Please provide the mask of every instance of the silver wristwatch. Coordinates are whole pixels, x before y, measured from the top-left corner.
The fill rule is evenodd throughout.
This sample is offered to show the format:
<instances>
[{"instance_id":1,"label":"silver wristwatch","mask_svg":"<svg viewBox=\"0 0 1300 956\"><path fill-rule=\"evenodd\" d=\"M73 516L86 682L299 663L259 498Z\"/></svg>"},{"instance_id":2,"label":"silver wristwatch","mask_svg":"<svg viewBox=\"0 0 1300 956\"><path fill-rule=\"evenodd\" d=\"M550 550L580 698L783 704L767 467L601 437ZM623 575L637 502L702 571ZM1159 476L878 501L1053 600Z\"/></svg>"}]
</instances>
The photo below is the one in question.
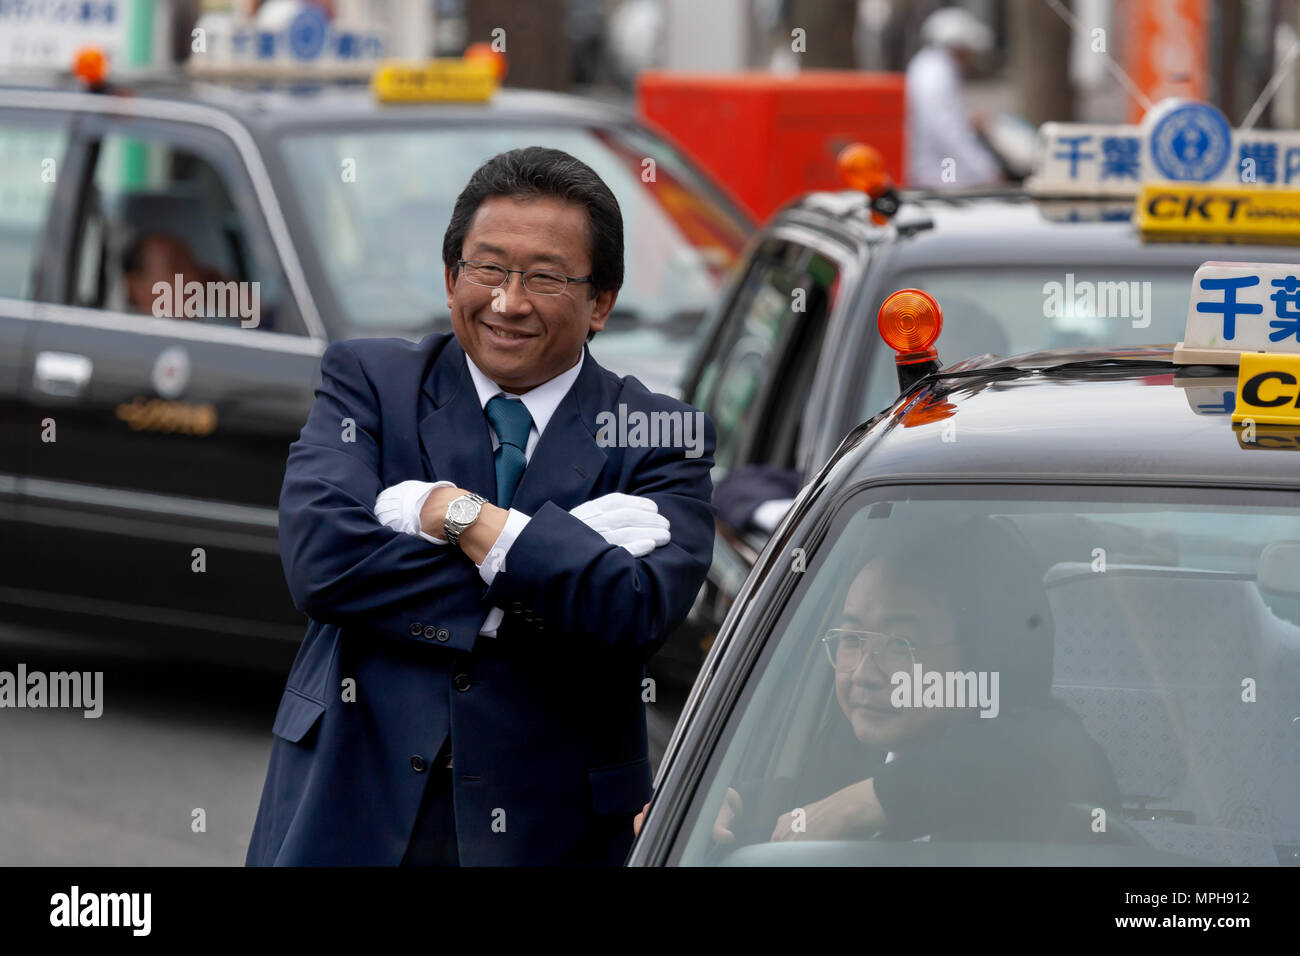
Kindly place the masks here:
<instances>
[{"instance_id":1,"label":"silver wristwatch","mask_svg":"<svg viewBox=\"0 0 1300 956\"><path fill-rule=\"evenodd\" d=\"M444 524L444 537L454 546L458 546L458 537L478 519L482 505L486 503L486 499L474 493L466 493L452 500L447 506Z\"/></svg>"}]
</instances>

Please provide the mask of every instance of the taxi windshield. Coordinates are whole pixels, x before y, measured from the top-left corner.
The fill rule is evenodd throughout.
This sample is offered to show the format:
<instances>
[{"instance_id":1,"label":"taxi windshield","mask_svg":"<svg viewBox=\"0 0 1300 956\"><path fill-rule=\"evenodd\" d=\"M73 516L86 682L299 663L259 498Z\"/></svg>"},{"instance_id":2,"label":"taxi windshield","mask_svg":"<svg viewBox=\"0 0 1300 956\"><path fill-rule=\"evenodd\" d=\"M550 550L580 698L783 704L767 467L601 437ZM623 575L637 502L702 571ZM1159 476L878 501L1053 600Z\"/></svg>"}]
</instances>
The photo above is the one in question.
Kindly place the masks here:
<instances>
[{"instance_id":1,"label":"taxi windshield","mask_svg":"<svg viewBox=\"0 0 1300 956\"><path fill-rule=\"evenodd\" d=\"M681 864L953 863L979 843L980 859L1059 864L1149 864L1294 865L1300 853L1300 753L1294 742L1300 707L1300 512L1293 495L1261 491L1233 493L1234 505L1222 505L1223 492L1128 488L970 487L969 498L953 485L868 489L842 502L824 542L808 555L786 605L763 645L742 700L724 727L675 852Z\"/></svg>"},{"instance_id":2,"label":"taxi windshield","mask_svg":"<svg viewBox=\"0 0 1300 956\"><path fill-rule=\"evenodd\" d=\"M1114 348L1175 343L1183 338L1193 268L1140 268L1028 266L1013 269L933 268L898 272L888 285L889 289L916 288L931 294L942 304L944 323L938 349L944 365L985 353L1004 356L1047 349L1069 349L1099 346ZM861 397L860 418L865 419L892 403L897 394L893 352L885 348L876 348L866 393Z\"/></svg>"},{"instance_id":3,"label":"taxi windshield","mask_svg":"<svg viewBox=\"0 0 1300 956\"><path fill-rule=\"evenodd\" d=\"M750 227L736 211L664 143L633 127L513 126L400 127L300 132L285 135L281 147L321 268L350 332L361 335L397 331L418 335L450 329L443 275L442 240L455 201L475 169L499 152L535 144L561 149L588 163L611 188L623 213L625 240L625 282L606 328L592 341L593 350L602 353L643 348L653 341L689 339L717 293L726 270L738 256Z\"/></svg>"}]
</instances>

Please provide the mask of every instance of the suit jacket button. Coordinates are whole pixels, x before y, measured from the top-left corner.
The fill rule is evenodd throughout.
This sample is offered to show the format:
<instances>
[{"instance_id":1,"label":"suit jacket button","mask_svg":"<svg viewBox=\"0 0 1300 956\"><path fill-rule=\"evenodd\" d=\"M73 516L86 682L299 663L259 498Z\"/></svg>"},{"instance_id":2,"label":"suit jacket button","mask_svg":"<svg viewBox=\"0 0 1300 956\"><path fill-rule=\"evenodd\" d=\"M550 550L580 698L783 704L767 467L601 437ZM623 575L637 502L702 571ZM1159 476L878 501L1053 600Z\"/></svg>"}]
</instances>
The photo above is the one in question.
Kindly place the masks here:
<instances>
[{"instance_id":1,"label":"suit jacket button","mask_svg":"<svg viewBox=\"0 0 1300 956\"><path fill-rule=\"evenodd\" d=\"M413 755L410 759L410 765L413 771L420 773L424 772L427 766L426 762L422 756L418 755Z\"/></svg>"},{"instance_id":2,"label":"suit jacket button","mask_svg":"<svg viewBox=\"0 0 1300 956\"><path fill-rule=\"evenodd\" d=\"M539 630L545 630L544 626L540 619L535 622L535 627Z\"/></svg>"},{"instance_id":3,"label":"suit jacket button","mask_svg":"<svg viewBox=\"0 0 1300 956\"><path fill-rule=\"evenodd\" d=\"M453 679L453 685L456 690L460 692L465 692L469 690L472 685L472 681L469 675L465 673L457 673Z\"/></svg>"},{"instance_id":4,"label":"suit jacket button","mask_svg":"<svg viewBox=\"0 0 1300 956\"><path fill-rule=\"evenodd\" d=\"M450 636L450 632L444 628L440 628L436 630L436 639L441 642L445 642L449 640Z\"/></svg>"},{"instance_id":5,"label":"suit jacket button","mask_svg":"<svg viewBox=\"0 0 1300 956\"><path fill-rule=\"evenodd\" d=\"M525 622L531 622L535 620L535 619L531 612L525 611L522 616Z\"/></svg>"},{"instance_id":6,"label":"suit jacket button","mask_svg":"<svg viewBox=\"0 0 1300 956\"><path fill-rule=\"evenodd\" d=\"M430 640L433 640L434 635L438 633L438 629L431 624L426 624L424 627L424 636Z\"/></svg>"},{"instance_id":7,"label":"suit jacket button","mask_svg":"<svg viewBox=\"0 0 1300 956\"><path fill-rule=\"evenodd\" d=\"M419 637L423 631L422 625L418 622L413 622L410 626L410 632L412 636Z\"/></svg>"}]
</instances>

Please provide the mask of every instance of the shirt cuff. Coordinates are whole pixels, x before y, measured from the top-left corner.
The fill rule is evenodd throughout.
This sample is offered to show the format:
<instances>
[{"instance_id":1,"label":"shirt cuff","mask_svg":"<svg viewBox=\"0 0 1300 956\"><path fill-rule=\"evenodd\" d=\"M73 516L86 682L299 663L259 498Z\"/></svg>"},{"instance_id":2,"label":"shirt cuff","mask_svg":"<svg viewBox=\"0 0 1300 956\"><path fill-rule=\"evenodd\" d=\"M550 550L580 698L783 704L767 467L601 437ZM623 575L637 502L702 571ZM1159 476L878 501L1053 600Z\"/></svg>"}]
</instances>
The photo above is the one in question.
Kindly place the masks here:
<instances>
[{"instance_id":1,"label":"shirt cuff","mask_svg":"<svg viewBox=\"0 0 1300 956\"><path fill-rule=\"evenodd\" d=\"M448 545L447 539L435 537L423 531L420 521L419 516L430 493L438 487L455 486L451 481L439 481L430 484L428 488L414 503L414 525L419 536L437 545Z\"/></svg>"},{"instance_id":2,"label":"shirt cuff","mask_svg":"<svg viewBox=\"0 0 1300 956\"><path fill-rule=\"evenodd\" d=\"M499 570L503 570L507 553L515 540L529 522L530 517L515 509L510 508L506 522L501 532L481 564L476 565L483 581L490 586Z\"/></svg>"}]
</instances>

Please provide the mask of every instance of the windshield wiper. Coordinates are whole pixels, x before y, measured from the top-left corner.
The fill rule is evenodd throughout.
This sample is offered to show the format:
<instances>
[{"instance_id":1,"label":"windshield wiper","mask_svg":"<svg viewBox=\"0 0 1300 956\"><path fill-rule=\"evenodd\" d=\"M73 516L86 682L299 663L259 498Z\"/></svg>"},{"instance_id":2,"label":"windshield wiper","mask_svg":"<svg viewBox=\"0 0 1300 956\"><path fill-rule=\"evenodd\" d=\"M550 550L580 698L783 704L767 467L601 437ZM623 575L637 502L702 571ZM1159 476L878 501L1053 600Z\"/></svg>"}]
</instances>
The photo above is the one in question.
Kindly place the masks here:
<instances>
[{"instance_id":1,"label":"windshield wiper","mask_svg":"<svg viewBox=\"0 0 1300 956\"><path fill-rule=\"evenodd\" d=\"M1136 357L1131 359L1111 358L1076 361L1032 369L1043 374L1065 373L1077 370L1093 370L1126 369L1142 367L1173 367L1172 359L1160 359L1149 357Z\"/></svg>"},{"instance_id":2,"label":"windshield wiper","mask_svg":"<svg viewBox=\"0 0 1300 956\"><path fill-rule=\"evenodd\" d=\"M932 374L934 378L997 377L1009 377L1034 373L1047 374L1062 374L1082 370L1124 370L1147 367L1169 368L1173 366L1172 360L1142 357L1131 359L1110 358L1069 362L1048 366L1011 366L1003 365L954 370L940 370Z\"/></svg>"}]
</instances>

